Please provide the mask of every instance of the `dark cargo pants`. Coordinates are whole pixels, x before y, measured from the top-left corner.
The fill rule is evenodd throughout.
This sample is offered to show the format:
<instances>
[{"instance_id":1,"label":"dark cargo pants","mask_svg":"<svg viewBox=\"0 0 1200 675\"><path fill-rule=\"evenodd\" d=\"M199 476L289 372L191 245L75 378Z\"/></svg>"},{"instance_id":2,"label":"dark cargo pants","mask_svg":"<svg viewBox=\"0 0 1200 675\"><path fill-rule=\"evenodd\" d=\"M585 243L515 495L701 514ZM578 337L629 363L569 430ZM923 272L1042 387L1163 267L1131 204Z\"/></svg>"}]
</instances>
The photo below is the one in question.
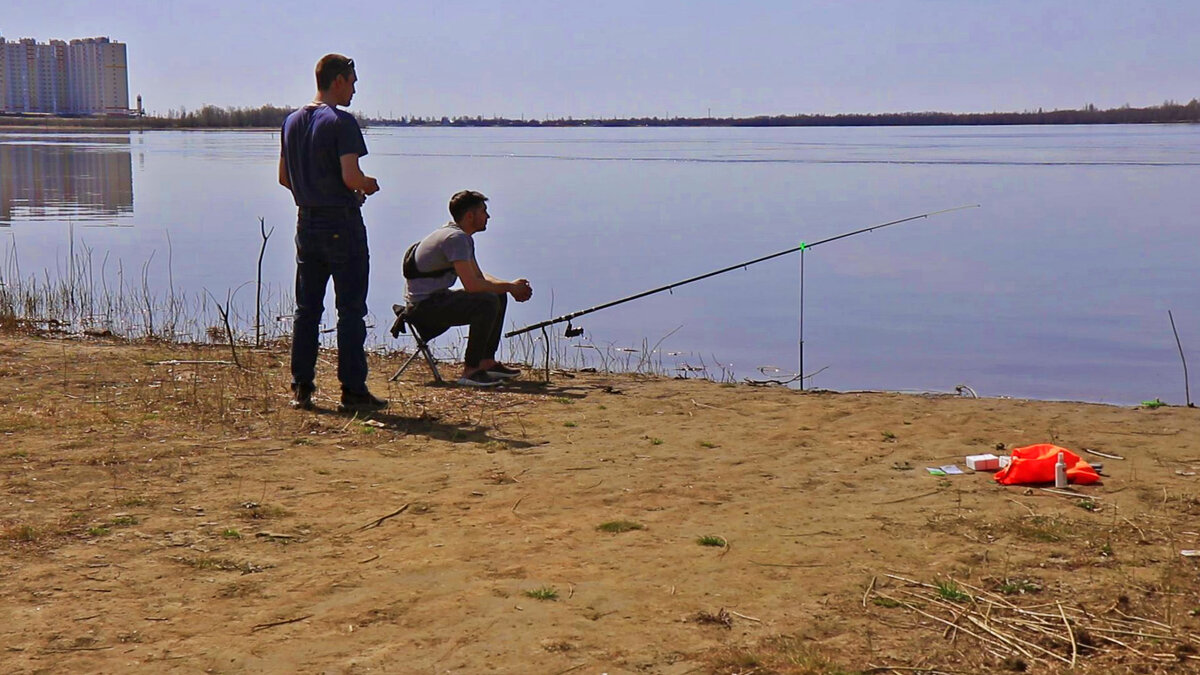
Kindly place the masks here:
<instances>
[{"instance_id":1,"label":"dark cargo pants","mask_svg":"<svg viewBox=\"0 0 1200 675\"><path fill-rule=\"evenodd\" d=\"M447 331L450 327L466 325L470 327L464 362L468 368L478 368L481 361L495 358L500 342L507 302L507 294L483 293L473 293L462 290L438 292L423 300L410 310L410 319L425 340L431 340Z\"/></svg>"}]
</instances>

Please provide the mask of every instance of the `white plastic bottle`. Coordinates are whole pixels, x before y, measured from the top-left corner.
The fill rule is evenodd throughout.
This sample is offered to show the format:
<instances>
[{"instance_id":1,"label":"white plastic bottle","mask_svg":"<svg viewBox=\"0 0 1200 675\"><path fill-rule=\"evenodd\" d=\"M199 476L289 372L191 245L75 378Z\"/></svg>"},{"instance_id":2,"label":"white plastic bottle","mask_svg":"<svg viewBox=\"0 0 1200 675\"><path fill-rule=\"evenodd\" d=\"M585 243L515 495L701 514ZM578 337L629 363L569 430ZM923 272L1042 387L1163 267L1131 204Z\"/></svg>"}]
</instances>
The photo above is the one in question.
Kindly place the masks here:
<instances>
[{"instance_id":1,"label":"white plastic bottle","mask_svg":"<svg viewBox=\"0 0 1200 675\"><path fill-rule=\"evenodd\" d=\"M1067 469L1063 453L1059 452L1057 457L1057 461L1055 465L1055 488L1064 488L1068 486Z\"/></svg>"}]
</instances>

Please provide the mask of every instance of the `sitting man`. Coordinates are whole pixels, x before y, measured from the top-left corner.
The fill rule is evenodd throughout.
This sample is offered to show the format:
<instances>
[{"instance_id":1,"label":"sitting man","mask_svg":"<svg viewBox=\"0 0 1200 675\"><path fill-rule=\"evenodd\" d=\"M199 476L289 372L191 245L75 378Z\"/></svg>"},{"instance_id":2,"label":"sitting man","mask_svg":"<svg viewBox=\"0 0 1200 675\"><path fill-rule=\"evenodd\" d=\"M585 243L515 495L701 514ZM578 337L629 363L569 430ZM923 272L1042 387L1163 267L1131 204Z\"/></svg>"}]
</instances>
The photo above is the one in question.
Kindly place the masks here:
<instances>
[{"instance_id":1,"label":"sitting man","mask_svg":"<svg viewBox=\"0 0 1200 675\"><path fill-rule=\"evenodd\" d=\"M448 208L454 220L439 228L409 249L404 258L403 272L406 279L406 307L402 309L423 339L431 340L454 326L469 325L469 333L460 385L483 387L495 386L505 379L518 376L521 372L494 360L500 341L508 293L518 302L528 301L533 293L527 279L502 280L483 273L476 262L473 235L485 231L488 223L487 197L476 191L460 191L451 198ZM463 289L450 290L457 279L461 279Z\"/></svg>"}]
</instances>

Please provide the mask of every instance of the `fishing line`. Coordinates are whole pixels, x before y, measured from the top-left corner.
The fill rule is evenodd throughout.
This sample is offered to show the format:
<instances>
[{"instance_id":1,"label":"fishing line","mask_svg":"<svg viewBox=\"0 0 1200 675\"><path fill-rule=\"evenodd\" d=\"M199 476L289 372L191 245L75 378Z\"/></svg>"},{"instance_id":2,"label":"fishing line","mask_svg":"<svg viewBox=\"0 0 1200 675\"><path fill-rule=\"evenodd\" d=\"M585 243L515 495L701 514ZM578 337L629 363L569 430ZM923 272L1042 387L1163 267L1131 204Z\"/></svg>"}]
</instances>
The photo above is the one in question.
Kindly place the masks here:
<instances>
[{"instance_id":1,"label":"fishing line","mask_svg":"<svg viewBox=\"0 0 1200 675\"><path fill-rule=\"evenodd\" d=\"M709 272L683 280L638 293L588 308L569 313L507 332L503 336L508 338L567 321L566 337L572 337L582 334L582 329L569 324L572 319L655 294L674 289L681 286L797 252L801 252L801 264L803 264L803 252L820 245L907 222L971 208L979 208L979 204L970 204L921 214L870 226L830 237L811 243L802 243L798 246ZM803 304L801 304L801 351L803 343ZM801 352L801 375L803 357Z\"/></svg>"}]
</instances>

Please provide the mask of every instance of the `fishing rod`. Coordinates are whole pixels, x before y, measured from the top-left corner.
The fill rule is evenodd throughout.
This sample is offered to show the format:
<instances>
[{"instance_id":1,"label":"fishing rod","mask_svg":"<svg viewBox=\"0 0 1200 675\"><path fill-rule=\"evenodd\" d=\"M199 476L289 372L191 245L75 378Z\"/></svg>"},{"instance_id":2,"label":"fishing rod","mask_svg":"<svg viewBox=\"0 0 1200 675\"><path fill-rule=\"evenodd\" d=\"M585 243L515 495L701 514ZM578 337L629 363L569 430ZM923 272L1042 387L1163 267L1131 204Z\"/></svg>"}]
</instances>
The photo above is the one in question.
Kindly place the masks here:
<instances>
[{"instance_id":1,"label":"fishing rod","mask_svg":"<svg viewBox=\"0 0 1200 675\"><path fill-rule=\"evenodd\" d=\"M978 203L930 212L863 228L810 243L802 243L798 246L656 288L536 323L505 333L504 337L511 337L564 322L568 322L567 337L573 337L582 334L582 328L574 328L568 323L573 319L605 309L688 284L793 253L805 251L820 245L861 234L915 220L966 209L979 207Z\"/></svg>"}]
</instances>

